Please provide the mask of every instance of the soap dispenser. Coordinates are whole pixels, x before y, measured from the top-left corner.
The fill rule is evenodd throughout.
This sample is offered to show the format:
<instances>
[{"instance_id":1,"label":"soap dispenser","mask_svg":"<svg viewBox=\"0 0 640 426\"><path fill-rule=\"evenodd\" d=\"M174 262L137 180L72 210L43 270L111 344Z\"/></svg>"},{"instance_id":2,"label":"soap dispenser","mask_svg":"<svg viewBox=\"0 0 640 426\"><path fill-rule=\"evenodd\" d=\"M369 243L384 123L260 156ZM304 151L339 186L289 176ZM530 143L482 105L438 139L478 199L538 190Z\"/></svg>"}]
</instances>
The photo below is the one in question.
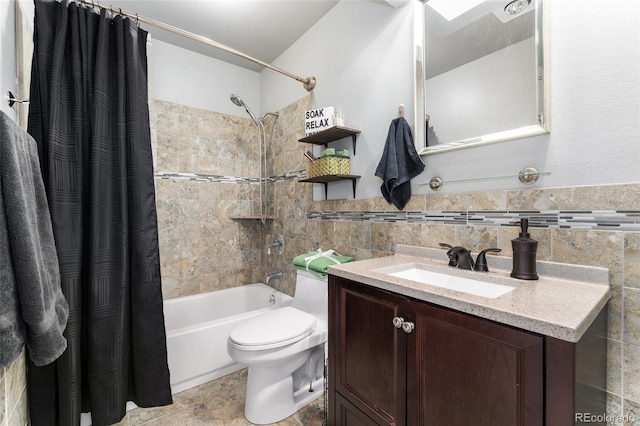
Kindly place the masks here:
<instances>
[{"instance_id":1,"label":"soap dispenser","mask_svg":"<svg viewBox=\"0 0 640 426\"><path fill-rule=\"evenodd\" d=\"M513 258L513 268L510 275L515 278L529 280L536 280L539 278L536 272L536 254L538 242L530 237L528 230L528 219L524 218L520 222L521 230L518 238L512 240Z\"/></svg>"}]
</instances>

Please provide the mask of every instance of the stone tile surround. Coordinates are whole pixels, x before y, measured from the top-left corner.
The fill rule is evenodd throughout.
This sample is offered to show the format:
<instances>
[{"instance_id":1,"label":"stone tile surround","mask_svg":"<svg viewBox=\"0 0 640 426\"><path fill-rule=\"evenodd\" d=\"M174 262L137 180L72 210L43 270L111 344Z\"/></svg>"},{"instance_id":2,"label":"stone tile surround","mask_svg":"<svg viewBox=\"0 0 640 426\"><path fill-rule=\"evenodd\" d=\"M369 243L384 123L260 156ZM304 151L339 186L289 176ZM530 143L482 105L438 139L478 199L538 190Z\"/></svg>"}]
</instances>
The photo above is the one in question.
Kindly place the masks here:
<instances>
[{"instance_id":1,"label":"stone tile surround","mask_svg":"<svg viewBox=\"0 0 640 426\"><path fill-rule=\"evenodd\" d=\"M566 263L609 267L612 296L608 309L608 409L610 415L635 415L636 424L640 424L640 199L640 183L589 187L508 190L460 194L431 194L414 196L405 211L398 211L383 199L320 201L312 202L307 217L308 232L315 235L323 248L333 248L343 254L355 255L358 260L392 254L397 243L437 248L439 242L466 246L476 253L486 247L499 247L503 256L512 256L510 241L519 233L518 221L522 216L530 219L532 237L539 241L538 259ZM611 424L622 424L613 416Z\"/></svg>"},{"instance_id":2,"label":"stone tile surround","mask_svg":"<svg viewBox=\"0 0 640 426\"><path fill-rule=\"evenodd\" d=\"M165 299L173 298L261 281L260 226L252 221L234 221L229 217L240 214L250 214L258 209L258 176L253 174L258 167L257 142L259 135L252 120L218 113L157 100L150 100L150 108L152 145L154 152L155 178L163 291Z\"/></svg>"},{"instance_id":3,"label":"stone tile surround","mask_svg":"<svg viewBox=\"0 0 640 426\"><path fill-rule=\"evenodd\" d=\"M539 241L538 259L558 262L608 267L613 296L609 304L608 389L610 414L635 413L640 419L640 224L640 183L584 187L521 189L452 194L432 193L414 196L404 211L398 211L382 198L312 201L312 185L296 182L303 175L306 165L302 155L310 146L296 141L305 134L299 116L312 105L309 95L283 109L274 126L268 151L269 165L267 187L269 213L276 217L261 226L259 222L239 223L226 220L229 209L255 209L257 181L255 172L243 167L223 171L201 163L217 155L212 151L198 158L198 168L185 167L196 163L194 159L181 161L173 158L157 174L160 231L169 245L182 246L177 255L167 257L171 252L169 246L162 251L163 277L170 297L252 282L247 279L277 270L285 272L285 279L272 285L292 295L296 276L290 261L299 253L320 247L364 259L392 254L397 243L437 248L439 242L463 245L475 252L487 247L501 247L503 256L511 256L510 240L518 236L518 218L529 217L532 237ZM286 244L284 256L265 255L263 248L276 234L284 235ZM208 241L208 235L224 235L223 241L230 242L222 251L215 251L212 246L221 244L219 238ZM250 133L249 121L240 124L243 134ZM158 139L158 167L163 157L162 145ZM241 265L251 265L251 273L243 273ZM209 249L199 252L196 248L208 245ZM254 264L248 259L263 259ZM197 214L189 213L189 208L197 210ZM222 153L232 149L222 147Z\"/></svg>"},{"instance_id":4,"label":"stone tile surround","mask_svg":"<svg viewBox=\"0 0 640 426\"><path fill-rule=\"evenodd\" d=\"M26 382L26 373L25 350L23 350L19 357L9 366L5 368L0 368L0 426L28 426L29 422Z\"/></svg>"},{"instance_id":5,"label":"stone tile surround","mask_svg":"<svg viewBox=\"0 0 640 426\"><path fill-rule=\"evenodd\" d=\"M522 218L527 218L531 228L553 228L628 231L640 231L640 211L599 211L594 211L408 211L388 212L360 211L307 212L307 219L382 222L396 222L421 223L435 225L506 226L518 226Z\"/></svg>"}]
</instances>

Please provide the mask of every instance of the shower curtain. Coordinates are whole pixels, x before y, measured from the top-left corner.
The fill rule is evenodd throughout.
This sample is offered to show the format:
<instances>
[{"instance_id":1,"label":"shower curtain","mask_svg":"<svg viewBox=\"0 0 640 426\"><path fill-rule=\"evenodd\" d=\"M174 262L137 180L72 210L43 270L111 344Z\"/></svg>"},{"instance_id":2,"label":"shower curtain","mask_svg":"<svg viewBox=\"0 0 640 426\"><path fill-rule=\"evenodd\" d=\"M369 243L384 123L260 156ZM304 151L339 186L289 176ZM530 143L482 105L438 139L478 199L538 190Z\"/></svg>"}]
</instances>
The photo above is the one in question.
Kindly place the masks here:
<instances>
[{"instance_id":1,"label":"shower curtain","mask_svg":"<svg viewBox=\"0 0 640 426\"><path fill-rule=\"evenodd\" d=\"M93 426L116 424L126 413L126 401L131 400L142 408L171 404L162 300L147 90L146 33L133 22L120 16L110 17L108 11L97 12L82 5L52 0L35 0L34 50L32 70L28 131L37 140L42 171L51 212L63 290L71 309L65 335L69 346L60 359L45 368L28 364L28 390L31 425L80 425L80 413L91 411Z\"/></svg>"}]
</instances>

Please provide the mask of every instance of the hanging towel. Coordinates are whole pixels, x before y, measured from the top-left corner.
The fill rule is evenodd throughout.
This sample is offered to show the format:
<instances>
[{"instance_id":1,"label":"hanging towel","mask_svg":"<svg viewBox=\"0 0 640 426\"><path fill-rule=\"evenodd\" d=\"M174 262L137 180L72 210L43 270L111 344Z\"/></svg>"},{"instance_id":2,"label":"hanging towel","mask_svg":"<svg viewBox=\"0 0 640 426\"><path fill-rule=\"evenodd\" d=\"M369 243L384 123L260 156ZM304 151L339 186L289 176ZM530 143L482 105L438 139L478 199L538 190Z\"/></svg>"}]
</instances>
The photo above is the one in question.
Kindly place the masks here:
<instances>
[{"instance_id":1,"label":"hanging towel","mask_svg":"<svg viewBox=\"0 0 640 426\"><path fill-rule=\"evenodd\" d=\"M318 248L318 250L296 256L293 262L296 267L302 268L313 271L318 272L326 275L328 266L346 263L354 260L354 257L344 256L337 253L333 250L324 251Z\"/></svg>"},{"instance_id":2,"label":"hanging towel","mask_svg":"<svg viewBox=\"0 0 640 426\"><path fill-rule=\"evenodd\" d=\"M0 110L0 367L7 367L18 357L25 342L31 359L37 366L49 364L58 358L66 348L66 340L63 335L68 316L68 304L61 290L60 275L48 204L42 179L35 140Z\"/></svg>"},{"instance_id":3,"label":"hanging towel","mask_svg":"<svg viewBox=\"0 0 640 426\"><path fill-rule=\"evenodd\" d=\"M401 211L411 198L410 179L421 173L425 167L414 146L410 127L403 116L392 120L389 130L382 157L374 174L383 180L381 187L382 194L388 203L391 203Z\"/></svg>"}]
</instances>

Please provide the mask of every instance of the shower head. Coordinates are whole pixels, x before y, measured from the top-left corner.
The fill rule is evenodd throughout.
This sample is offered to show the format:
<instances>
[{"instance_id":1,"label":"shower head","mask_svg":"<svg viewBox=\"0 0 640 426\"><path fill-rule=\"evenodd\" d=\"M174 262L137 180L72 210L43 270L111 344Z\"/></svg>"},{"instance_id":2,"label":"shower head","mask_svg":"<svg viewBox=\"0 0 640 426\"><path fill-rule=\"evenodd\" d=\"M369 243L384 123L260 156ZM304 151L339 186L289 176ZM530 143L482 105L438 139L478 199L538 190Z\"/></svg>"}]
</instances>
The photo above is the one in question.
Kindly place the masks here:
<instances>
[{"instance_id":1,"label":"shower head","mask_svg":"<svg viewBox=\"0 0 640 426\"><path fill-rule=\"evenodd\" d=\"M239 96L235 94L231 94L230 99L235 105L239 106L243 106L245 105L243 101Z\"/></svg>"},{"instance_id":2,"label":"shower head","mask_svg":"<svg viewBox=\"0 0 640 426\"><path fill-rule=\"evenodd\" d=\"M258 119L256 117L244 102L238 95L234 94L230 95L230 99L235 105L239 106L244 107L246 111L250 116L254 122L258 123Z\"/></svg>"}]
</instances>

